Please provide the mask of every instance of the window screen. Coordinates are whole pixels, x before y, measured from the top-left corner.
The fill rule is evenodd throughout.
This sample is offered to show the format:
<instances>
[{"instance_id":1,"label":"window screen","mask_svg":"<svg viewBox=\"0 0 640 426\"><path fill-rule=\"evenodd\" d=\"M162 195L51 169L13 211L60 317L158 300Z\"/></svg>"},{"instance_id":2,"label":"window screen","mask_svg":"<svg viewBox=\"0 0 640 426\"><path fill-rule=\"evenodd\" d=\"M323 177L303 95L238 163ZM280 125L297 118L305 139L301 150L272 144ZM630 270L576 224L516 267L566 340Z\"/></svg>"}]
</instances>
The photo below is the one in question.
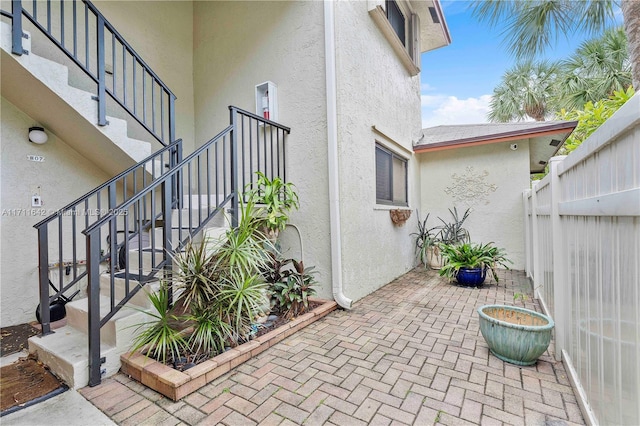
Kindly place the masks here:
<instances>
[{"instance_id":1,"label":"window screen","mask_svg":"<svg viewBox=\"0 0 640 426\"><path fill-rule=\"evenodd\" d=\"M386 6L387 18L395 32L398 36L402 44L406 46L405 35L405 18L396 2L392 0L386 0Z\"/></svg>"},{"instance_id":2,"label":"window screen","mask_svg":"<svg viewBox=\"0 0 640 426\"><path fill-rule=\"evenodd\" d=\"M376 203L408 206L407 197L407 160L376 144Z\"/></svg>"}]
</instances>

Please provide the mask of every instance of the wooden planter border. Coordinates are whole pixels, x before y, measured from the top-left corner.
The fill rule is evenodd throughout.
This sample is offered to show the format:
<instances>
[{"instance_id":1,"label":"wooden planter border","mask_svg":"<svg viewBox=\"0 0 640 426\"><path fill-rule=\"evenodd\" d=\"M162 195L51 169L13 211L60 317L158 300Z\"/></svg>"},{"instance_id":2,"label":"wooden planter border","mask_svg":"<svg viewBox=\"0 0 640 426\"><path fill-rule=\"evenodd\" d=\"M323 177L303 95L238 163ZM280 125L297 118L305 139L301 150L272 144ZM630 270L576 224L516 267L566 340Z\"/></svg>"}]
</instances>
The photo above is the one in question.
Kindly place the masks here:
<instances>
[{"instance_id":1,"label":"wooden planter border","mask_svg":"<svg viewBox=\"0 0 640 426\"><path fill-rule=\"evenodd\" d=\"M203 362L183 372L174 369L142 354L139 352L129 353L121 355L121 369L123 373L175 401L179 400L202 387L241 364L303 328L323 317L337 308L337 302L328 300L310 298L310 301L324 303L311 311L255 339L231 349L213 358Z\"/></svg>"}]
</instances>

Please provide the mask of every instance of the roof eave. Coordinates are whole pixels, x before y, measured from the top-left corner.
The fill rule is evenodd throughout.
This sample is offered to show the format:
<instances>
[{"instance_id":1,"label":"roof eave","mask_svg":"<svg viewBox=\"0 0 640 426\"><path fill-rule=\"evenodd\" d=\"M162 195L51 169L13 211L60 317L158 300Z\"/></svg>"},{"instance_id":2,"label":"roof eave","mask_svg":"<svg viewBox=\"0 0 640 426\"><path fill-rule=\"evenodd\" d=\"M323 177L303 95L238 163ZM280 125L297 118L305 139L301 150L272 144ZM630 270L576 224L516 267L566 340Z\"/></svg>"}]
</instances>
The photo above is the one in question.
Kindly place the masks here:
<instances>
[{"instance_id":1,"label":"roof eave","mask_svg":"<svg viewBox=\"0 0 640 426\"><path fill-rule=\"evenodd\" d=\"M447 23L439 0L431 0L431 2L419 1L412 2L416 11L420 16L422 22L421 27L422 27L420 36L421 40L421 52L423 53L447 46L451 44L451 37ZM433 23L428 7L433 7L438 18L439 23ZM435 27L429 31L428 26ZM429 2L433 6L428 6Z\"/></svg>"},{"instance_id":2,"label":"roof eave","mask_svg":"<svg viewBox=\"0 0 640 426\"><path fill-rule=\"evenodd\" d=\"M567 136L574 130L578 123L577 121L566 121L568 122L556 123L547 126L513 131L467 138L414 146L414 153L430 152L458 148L504 142L526 138L537 137L556 134L567 133Z\"/></svg>"}]
</instances>

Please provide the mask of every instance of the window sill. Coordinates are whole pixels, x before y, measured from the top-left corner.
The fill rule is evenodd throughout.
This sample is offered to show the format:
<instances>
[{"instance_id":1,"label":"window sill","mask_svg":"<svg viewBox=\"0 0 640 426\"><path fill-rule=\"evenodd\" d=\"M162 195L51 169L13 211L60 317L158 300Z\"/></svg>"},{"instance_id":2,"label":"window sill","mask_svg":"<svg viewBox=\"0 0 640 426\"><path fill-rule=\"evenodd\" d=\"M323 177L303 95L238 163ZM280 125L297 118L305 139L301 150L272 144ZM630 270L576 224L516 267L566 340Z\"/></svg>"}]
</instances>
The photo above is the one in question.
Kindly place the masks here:
<instances>
[{"instance_id":1,"label":"window sill","mask_svg":"<svg viewBox=\"0 0 640 426\"><path fill-rule=\"evenodd\" d=\"M380 204L376 203L373 208L374 211L378 211L401 210L412 210L412 208L406 205L400 205L384 204Z\"/></svg>"},{"instance_id":2,"label":"window sill","mask_svg":"<svg viewBox=\"0 0 640 426\"><path fill-rule=\"evenodd\" d=\"M388 20L382 6L376 6L376 8L370 10L369 13L385 37L389 42L396 54L411 76L415 76L420 72L420 68L415 63L396 34Z\"/></svg>"}]
</instances>

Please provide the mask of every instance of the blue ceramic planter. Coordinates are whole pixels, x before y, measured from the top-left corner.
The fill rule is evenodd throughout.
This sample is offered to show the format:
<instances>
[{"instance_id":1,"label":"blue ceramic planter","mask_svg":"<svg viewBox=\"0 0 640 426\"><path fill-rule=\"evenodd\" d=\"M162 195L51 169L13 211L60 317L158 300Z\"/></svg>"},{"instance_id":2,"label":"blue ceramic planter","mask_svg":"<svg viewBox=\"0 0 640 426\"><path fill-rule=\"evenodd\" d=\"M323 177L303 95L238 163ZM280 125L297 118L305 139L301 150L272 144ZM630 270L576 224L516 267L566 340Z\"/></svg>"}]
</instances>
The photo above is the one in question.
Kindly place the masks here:
<instances>
[{"instance_id":1,"label":"blue ceramic planter","mask_svg":"<svg viewBox=\"0 0 640 426\"><path fill-rule=\"evenodd\" d=\"M485 280L486 276L487 268L460 268L456 275L456 279L458 283L464 286L478 286L482 285Z\"/></svg>"},{"instance_id":2,"label":"blue ceramic planter","mask_svg":"<svg viewBox=\"0 0 640 426\"><path fill-rule=\"evenodd\" d=\"M478 308L480 329L492 353L504 361L518 365L533 365L541 355L546 351L550 343L554 322L550 317L534 311L518 307L501 305L486 305Z\"/></svg>"}]
</instances>

